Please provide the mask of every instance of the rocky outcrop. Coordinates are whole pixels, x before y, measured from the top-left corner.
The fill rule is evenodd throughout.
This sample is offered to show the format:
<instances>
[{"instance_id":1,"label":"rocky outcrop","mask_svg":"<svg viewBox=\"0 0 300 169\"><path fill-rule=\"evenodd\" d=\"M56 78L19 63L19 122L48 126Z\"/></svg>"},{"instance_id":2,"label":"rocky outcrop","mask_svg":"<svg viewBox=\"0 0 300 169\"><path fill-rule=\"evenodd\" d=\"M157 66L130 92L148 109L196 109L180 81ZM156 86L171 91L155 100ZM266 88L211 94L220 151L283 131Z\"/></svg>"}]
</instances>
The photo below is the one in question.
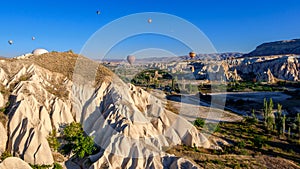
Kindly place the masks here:
<instances>
[{"instance_id":1,"label":"rocky outcrop","mask_svg":"<svg viewBox=\"0 0 300 169\"><path fill-rule=\"evenodd\" d=\"M247 59L247 66L243 61L238 65L235 67L241 74L245 76L246 75L252 74L256 75L256 78L261 81L271 82L272 83L276 81L275 79L278 79L292 81L298 81L300 77L299 73L300 69L299 58L294 56L282 56L280 57L279 57L268 59L264 61L260 60L257 58L252 58Z\"/></svg>"},{"instance_id":2,"label":"rocky outcrop","mask_svg":"<svg viewBox=\"0 0 300 169\"><path fill-rule=\"evenodd\" d=\"M248 54L244 55L243 57L262 56L280 55L295 54L300 54L300 39L293 39L295 40L291 40L279 41L275 42L265 43L259 46L253 51Z\"/></svg>"},{"instance_id":3,"label":"rocky outcrop","mask_svg":"<svg viewBox=\"0 0 300 169\"><path fill-rule=\"evenodd\" d=\"M14 157L8 157L10 158L6 158L1 164L0 162L0 169L32 169L29 164L18 158Z\"/></svg>"},{"instance_id":4,"label":"rocky outcrop","mask_svg":"<svg viewBox=\"0 0 300 169\"><path fill-rule=\"evenodd\" d=\"M276 80L273 75L270 69L266 70L268 71L261 73L263 74L257 74L256 79L258 81L266 82L271 83L275 83L276 81Z\"/></svg>"}]
</instances>

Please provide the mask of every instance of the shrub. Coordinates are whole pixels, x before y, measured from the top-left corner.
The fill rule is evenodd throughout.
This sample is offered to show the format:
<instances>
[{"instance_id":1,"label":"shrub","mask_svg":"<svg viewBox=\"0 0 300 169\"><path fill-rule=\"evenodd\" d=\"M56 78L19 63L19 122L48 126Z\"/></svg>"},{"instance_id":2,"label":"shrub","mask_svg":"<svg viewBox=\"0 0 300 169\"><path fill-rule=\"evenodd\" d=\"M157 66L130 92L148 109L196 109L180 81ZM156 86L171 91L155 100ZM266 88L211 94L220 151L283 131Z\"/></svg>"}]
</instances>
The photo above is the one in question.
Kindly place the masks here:
<instances>
[{"instance_id":1,"label":"shrub","mask_svg":"<svg viewBox=\"0 0 300 169\"><path fill-rule=\"evenodd\" d=\"M205 123L205 120L201 119L202 118L198 118L194 121L193 125L199 127L203 127Z\"/></svg>"},{"instance_id":2,"label":"shrub","mask_svg":"<svg viewBox=\"0 0 300 169\"><path fill-rule=\"evenodd\" d=\"M254 117L246 117L245 122L248 124L252 125L257 123L259 121Z\"/></svg>"},{"instance_id":3,"label":"shrub","mask_svg":"<svg viewBox=\"0 0 300 169\"><path fill-rule=\"evenodd\" d=\"M64 130L64 137L67 142L68 140L68 144L64 147L67 147L69 150L74 152L77 157L82 158L86 155L90 155L96 149L92 138L88 136L86 136L80 123L72 122L72 123L66 126Z\"/></svg>"},{"instance_id":4,"label":"shrub","mask_svg":"<svg viewBox=\"0 0 300 169\"><path fill-rule=\"evenodd\" d=\"M53 166L54 164L53 169L63 169L63 167L58 163L54 163Z\"/></svg>"},{"instance_id":5,"label":"shrub","mask_svg":"<svg viewBox=\"0 0 300 169\"><path fill-rule=\"evenodd\" d=\"M246 145L244 141L243 140L239 142L238 142L237 146L239 149L243 149Z\"/></svg>"},{"instance_id":6,"label":"shrub","mask_svg":"<svg viewBox=\"0 0 300 169\"><path fill-rule=\"evenodd\" d=\"M258 135L257 134L253 140L254 146L258 148L262 148L265 144L266 139L262 136Z\"/></svg>"},{"instance_id":7,"label":"shrub","mask_svg":"<svg viewBox=\"0 0 300 169\"><path fill-rule=\"evenodd\" d=\"M50 165L38 165L28 164L34 169L48 169L52 166Z\"/></svg>"}]
</instances>

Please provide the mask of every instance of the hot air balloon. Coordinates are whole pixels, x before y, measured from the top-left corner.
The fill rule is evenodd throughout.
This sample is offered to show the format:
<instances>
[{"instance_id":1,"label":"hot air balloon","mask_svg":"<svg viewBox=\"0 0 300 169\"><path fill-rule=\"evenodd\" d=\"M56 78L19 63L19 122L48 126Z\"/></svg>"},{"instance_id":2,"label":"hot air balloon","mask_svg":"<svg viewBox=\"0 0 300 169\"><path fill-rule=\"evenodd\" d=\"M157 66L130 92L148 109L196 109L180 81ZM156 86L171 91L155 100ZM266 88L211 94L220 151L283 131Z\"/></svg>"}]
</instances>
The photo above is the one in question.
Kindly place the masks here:
<instances>
[{"instance_id":1,"label":"hot air balloon","mask_svg":"<svg viewBox=\"0 0 300 169\"><path fill-rule=\"evenodd\" d=\"M129 55L128 57L127 55L127 60L130 65L132 65L135 61L135 56Z\"/></svg>"},{"instance_id":2,"label":"hot air balloon","mask_svg":"<svg viewBox=\"0 0 300 169\"><path fill-rule=\"evenodd\" d=\"M150 17L148 20L148 23L152 23L152 19Z\"/></svg>"},{"instance_id":3,"label":"hot air balloon","mask_svg":"<svg viewBox=\"0 0 300 169\"><path fill-rule=\"evenodd\" d=\"M196 53L194 52L190 52L189 55L192 60L194 57L196 57Z\"/></svg>"},{"instance_id":4,"label":"hot air balloon","mask_svg":"<svg viewBox=\"0 0 300 169\"><path fill-rule=\"evenodd\" d=\"M100 16L101 12L99 10L96 12L98 16L99 14Z\"/></svg>"},{"instance_id":5,"label":"hot air balloon","mask_svg":"<svg viewBox=\"0 0 300 169\"><path fill-rule=\"evenodd\" d=\"M32 37L32 40L35 40L35 37Z\"/></svg>"},{"instance_id":6,"label":"hot air balloon","mask_svg":"<svg viewBox=\"0 0 300 169\"><path fill-rule=\"evenodd\" d=\"M14 43L12 42L14 41L10 40L7 42L11 45Z\"/></svg>"}]
</instances>

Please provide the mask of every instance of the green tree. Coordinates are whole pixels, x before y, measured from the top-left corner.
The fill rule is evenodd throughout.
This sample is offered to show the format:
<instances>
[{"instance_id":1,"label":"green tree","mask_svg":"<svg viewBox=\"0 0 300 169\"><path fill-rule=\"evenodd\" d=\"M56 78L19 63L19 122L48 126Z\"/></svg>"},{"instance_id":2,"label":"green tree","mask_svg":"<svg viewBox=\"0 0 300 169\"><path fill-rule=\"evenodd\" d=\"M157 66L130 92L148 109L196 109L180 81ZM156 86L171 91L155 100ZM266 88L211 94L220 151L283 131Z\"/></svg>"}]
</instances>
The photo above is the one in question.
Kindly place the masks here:
<instances>
[{"instance_id":1,"label":"green tree","mask_svg":"<svg viewBox=\"0 0 300 169\"><path fill-rule=\"evenodd\" d=\"M92 154L92 153L95 149L94 143L92 138L88 136L86 136L80 123L72 122L72 123L66 126L64 130L64 134L65 140L69 141L68 142L67 147L72 149L70 150L76 153L74 154L80 158L83 158L84 156Z\"/></svg>"},{"instance_id":2,"label":"green tree","mask_svg":"<svg viewBox=\"0 0 300 169\"><path fill-rule=\"evenodd\" d=\"M286 116L285 114L282 118L282 134L284 135L286 131L284 130L286 130L285 125L286 127Z\"/></svg>"},{"instance_id":3,"label":"green tree","mask_svg":"<svg viewBox=\"0 0 300 169\"><path fill-rule=\"evenodd\" d=\"M275 120L273 116L274 116L272 110L273 112L273 101L271 97L268 104L268 102L266 98L264 100L263 112L264 116L264 122L265 126L267 129L268 130L274 130L275 126Z\"/></svg>"},{"instance_id":4,"label":"green tree","mask_svg":"<svg viewBox=\"0 0 300 169\"><path fill-rule=\"evenodd\" d=\"M292 138L291 137L291 128L289 126L288 133L288 139Z\"/></svg>"},{"instance_id":5,"label":"green tree","mask_svg":"<svg viewBox=\"0 0 300 169\"><path fill-rule=\"evenodd\" d=\"M267 124L266 120L267 118L268 108L268 104L266 98L264 98L264 102L263 111L264 121L265 127Z\"/></svg>"},{"instance_id":6,"label":"green tree","mask_svg":"<svg viewBox=\"0 0 300 169\"><path fill-rule=\"evenodd\" d=\"M279 104L277 106L277 112L275 120L277 133L279 135L284 133L285 129L285 118L286 117L282 116L282 106L283 105Z\"/></svg>"}]
</instances>

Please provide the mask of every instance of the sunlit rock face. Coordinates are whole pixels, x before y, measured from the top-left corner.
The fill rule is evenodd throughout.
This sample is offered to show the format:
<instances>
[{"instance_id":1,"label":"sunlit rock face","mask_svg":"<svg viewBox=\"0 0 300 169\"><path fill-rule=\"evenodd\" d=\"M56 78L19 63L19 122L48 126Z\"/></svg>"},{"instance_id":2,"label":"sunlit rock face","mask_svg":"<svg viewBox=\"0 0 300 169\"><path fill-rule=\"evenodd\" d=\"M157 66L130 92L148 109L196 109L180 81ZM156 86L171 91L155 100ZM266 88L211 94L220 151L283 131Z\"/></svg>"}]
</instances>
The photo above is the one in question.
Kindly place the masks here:
<instances>
[{"instance_id":1,"label":"sunlit rock face","mask_svg":"<svg viewBox=\"0 0 300 169\"><path fill-rule=\"evenodd\" d=\"M18 158L14 157L8 157L10 158L6 158L1 164L0 162L0 169L32 169L29 164L22 160Z\"/></svg>"},{"instance_id":2,"label":"sunlit rock face","mask_svg":"<svg viewBox=\"0 0 300 169\"><path fill-rule=\"evenodd\" d=\"M238 65L234 67L239 73L242 77L245 77L250 74L254 75L258 81L263 81L271 83L275 83L276 79L292 81L299 81L300 76L299 72L300 70L299 57L297 56L279 56L273 57L271 56L266 58L264 57L257 57L244 59ZM247 64L243 61L247 60Z\"/></svg>"}]
</instances>

